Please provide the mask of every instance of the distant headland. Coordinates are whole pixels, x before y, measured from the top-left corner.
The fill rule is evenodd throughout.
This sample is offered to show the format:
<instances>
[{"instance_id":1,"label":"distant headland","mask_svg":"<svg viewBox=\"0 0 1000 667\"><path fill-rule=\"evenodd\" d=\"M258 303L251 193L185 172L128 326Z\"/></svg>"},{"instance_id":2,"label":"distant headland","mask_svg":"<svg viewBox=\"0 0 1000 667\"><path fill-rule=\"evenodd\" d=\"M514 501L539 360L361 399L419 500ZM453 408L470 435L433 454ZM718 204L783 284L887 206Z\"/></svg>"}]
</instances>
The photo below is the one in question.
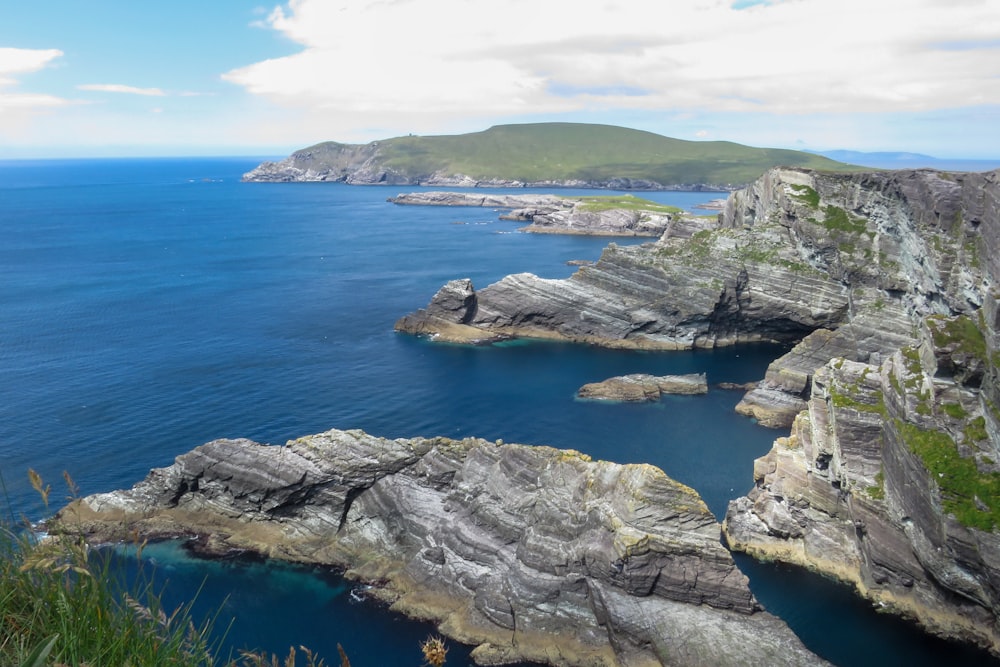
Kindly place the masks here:
<instances>
[{"instance_id":1,"label":"distant headland","mask_svg":"<svg viewBox=\"0 0 1000 667\"><path fill-rule=\"evenodd\" d=\"M242 177L247 182L338 182L363 185L411 185L441 187L566 187L629 190L735 190L752 182L774 166L800 167L828 171L851 171L859 168L816 154L791 150L752 147L725 141L685 141L649 132L607 125L572 123L542 123L495 126L481 132L456 135L398 137L362 144L347 144L329 141L298 150L280 162L265 162Z\"/></svg>"}]
</instances>

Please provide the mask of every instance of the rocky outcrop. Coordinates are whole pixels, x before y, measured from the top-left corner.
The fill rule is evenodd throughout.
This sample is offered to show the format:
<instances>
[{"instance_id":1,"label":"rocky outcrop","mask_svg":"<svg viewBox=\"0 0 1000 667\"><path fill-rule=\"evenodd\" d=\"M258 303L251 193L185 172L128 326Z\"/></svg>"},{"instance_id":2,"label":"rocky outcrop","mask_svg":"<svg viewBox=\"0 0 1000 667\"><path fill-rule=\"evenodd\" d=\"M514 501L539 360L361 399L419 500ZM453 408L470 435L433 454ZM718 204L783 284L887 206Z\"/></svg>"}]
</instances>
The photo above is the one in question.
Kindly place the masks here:
<instances>
[{"instance_id":1,"label":"rocky outcrop","mask_svg":"<svg viewBox=\"0 0 1000 667\"><path fill-rule=\"evenodd\" d=\"M761 386L747 396L740 409L773 426L787 426L808 399L809 377L831 357L876 363L910 340L914 329L924 315L968 313L983 305L983 295L997 280L1000 249L1000 173L954 174L926 171L843 174L777 169L730 197L715 229L673 234L671 227L654 243L628 247L609 245L595 265L583 268L566 280L544 280L530 274L512 275L471 294L470 307L460 314L465 329L455 331L453 318L434 304L397 322L398 331L439 335L447 340L485 340L518 337L554 338L623 348L681 349L760 341L785 342L798 345L773 364Z\"/></svg>"},{"instance_id":2,"label":"rocky outcrop","mask_svg":"<svg viewBox=\"0 0 1000 667\"><path fill-rule=\"evenodd\" d=\"M759 557L797 563L848 581L880 607L913 618L934 634L972 642L1000 656L1000 410L996 401L998 362L994 296L985 310L972 316L928 316L913 345L901 348L877 364L836 359L818 369L812 378L808 409L797 416L789 437L778 439L769 453L754 464L755 488L730 504L723 529L731 546Z\"/></svg>"},{"instance_id":3,"label":"rocky outcrop","mask_svg":"<svg viewBox=\"0 0 1000 667\"><path fill-rule=\"evenodd\" d=\"M530 660L553 665L794 665L819 664L782 622L760 610L730 555L718 541L719 525L696 493L651 466L596 462L577 452L472 439L422 438L387 440L356 431L329 431L275 447L242 440L216 440L181 456L129 490L88 496L61 511L50 530L81 530L93 540L200 536L199 548L212 554L245 549L271 557L343 567L350 577L378 584L396 611L436 621L444 634L476 646L473 656L484 665Z\"/></svg>"},{"instance_id":4,"label":"rocky outcrop","mask_svg":"<svg viewBox=\"0 0 1000 667\"><path fill-rule=\"evenodd\" d=\"M648 207L643 207L643 200L632 198L622 198L617 206L612 203L602 203L599 198L573 197L558 197L554 195L502 195L473 193L435 192L404 193L388 199L390 203L401 205L464 206L509 209L499 219L529 222L521 231L536 233L659 237L669 230L672 237L689 237L699 231L715 228L715 220L686 214L680 210L648 202Z\"/></svg>"},{"instance_id":5,"label":"rocky outcrop","mask_svg":"<svg viewBox=\"0 0 1000 667\"><path fill-rule=\"evenodd\" d=\"M705 394L708 390L706 374L695 374L658 376L643 374L633 374L615 377L599 382L585 384L578 391L577 396L586 399L637 402L657 401L665 394L679 394L684 395Z\"/></svg>"},{"instance_id":6,"label":"rocky outcrop","mask_svg":"<svg viewBox=\"0 0 1000 667\"><path fill-rule=\"evenodd\" d=\"M835 175L778 168L729 198L718 229L629 248L609 246L598 263L558 282L522 273L475 292L467 283L465 309L447 312L436 296L427 309L398 322L400 331L434 332L460 315L464 328L454 338L504 336L550 337L618 347L665 349L723 345L754 340L788 341L790 350L771 364L764 379L743 398L739 410L771 426L792 427L755 466L753 490L730 505L724 528L731 547L759 557L795 562L849 582L883 609L914 619L932 633L974 643L1000 655L1000 234L1000 172L969 174L914 171Z\"/></svg>"},{"instance_id":7,"label":"rocky outcrop","mask_svg":"<svg viewBox=\"0 0 1000 667\"><path fill-rule=\"evenodd\" d=\"M406 206L433 206L478 207L501 209L521 209L528 208L541 209L572 208L577 199L563 197L550 194L499 194L472 192L435 191L419 191L421 192L401 193L386 200L391 203Z\"/></svg>"}]
</instances>

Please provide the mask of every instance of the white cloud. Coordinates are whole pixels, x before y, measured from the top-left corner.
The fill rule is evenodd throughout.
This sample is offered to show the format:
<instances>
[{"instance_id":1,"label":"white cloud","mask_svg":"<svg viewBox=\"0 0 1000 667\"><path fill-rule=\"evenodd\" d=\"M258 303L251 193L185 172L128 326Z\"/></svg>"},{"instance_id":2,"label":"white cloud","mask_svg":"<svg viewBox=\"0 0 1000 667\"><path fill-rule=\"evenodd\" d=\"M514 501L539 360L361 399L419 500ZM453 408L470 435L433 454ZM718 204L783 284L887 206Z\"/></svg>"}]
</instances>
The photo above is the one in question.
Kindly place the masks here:
<instances>
[{"instance_id":1,"label":"white cloud","mask_svg":"<svg viewBox=\"0 0 1000 667\"><path fill-rule=\"evenodd\" d=\"M14 92L7 90L20 84L17 75L31 73L42 69L64 54L56 49L24 49L4 47L0 49L0 114L12 111L23 112L33 109L60 107L70 102L49 94Z\"/></svg>"},{"instance_id":2,"label":"white cloud","mask_svg":"<svg viewBox=\"0 0 1000 667\"><path fill-rule=\"evenodd\" d=\"M39 70L46 66L55 59L63 55L62 51L55 49L25 49L5 47L0 47L0 75L27 73Z\"/></svg>"},{"instance_id":3,"label":"white cloud","mask_svg":"<svg viewBox=\"0 0 1000 667\"><path fill-rule=\"evenodd\" d=\"M141 88L132 86L117 84L82 84L76 86L77 90L100 92L106 92L124 94L130 94L144 96L166 96L165 92L158 88Z\"/></svg>"},{"instance_id":4,"label":"white cloud","mask_svg":"<svg viewBox=\"0 0 1000 667\"><path fill-rule=\"evenodd\" d=\"M227 73L222 77L254 94L303 110L398 116L444 113L454 117L557 113L602 109L675 110L793 114L848 112L908 112L978 105L1000 105L1000 3L987 0L776 0L764 4L713 0L667 4L663 0L579 1L568 12L564 4L529 0L368 0L294 0L271 11L265 23L302 47L298 54L256 63Z\"/></svg>"}]
</instances>

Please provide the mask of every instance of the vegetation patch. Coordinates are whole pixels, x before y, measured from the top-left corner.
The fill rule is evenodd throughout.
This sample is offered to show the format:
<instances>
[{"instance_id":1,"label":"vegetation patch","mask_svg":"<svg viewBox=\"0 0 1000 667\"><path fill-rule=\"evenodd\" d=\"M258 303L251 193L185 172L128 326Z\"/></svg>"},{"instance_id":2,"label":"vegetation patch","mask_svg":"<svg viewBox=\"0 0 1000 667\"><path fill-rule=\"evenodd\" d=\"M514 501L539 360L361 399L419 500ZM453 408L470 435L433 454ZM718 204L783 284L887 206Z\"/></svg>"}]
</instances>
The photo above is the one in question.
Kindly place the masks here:
<instances>
[{"instance_id":1,"label":"vegetation patch","mask_svg":"<svg viewBox=\"0 0 1000 667\"><path fill-rule=\"evenodd\" d=\"M985 417L979 416L968 422L963 432L968 444L984 441L989 437L986 428Z\"/></svg>"},{"instance_id":2,"label":"vegetation patch","mask_svg":"<svg viewBox=\"0 0 1000 667\"><path fill-rule=\"evenodd\" d=\"M941 407L945 414L954 419L964 419L968 416L968 412L958 403L944 403Z\"/></svg>"},{"instance_id":3,"label":"vegetation patch","mask_svg":"<svg viewBox=\"0 0 1000 667\"><path fill-rule=\"evenodd\" d=\"M861 218L850 216L846 210L832 205L827 205L823 210L825 216L821 224L827 229L831 231L837 231L854 234L860 234L866 231L867 227L865 220Z\"/></svg>"},{"instance_id":4,"label":"vegetation patch","mask_svg":"<svg viewBox=\"0 0 1000 667\"><path fill-rule=\"evenodd\" d=\"M939 489L944 510L954 515L959 522L966 526L991 532L1000 522L1000 473L981 473L973 460L961 456L954 440L945 432L923 429L897 419L895 425L908 448L919 457Z\"/></svg>"},{"instance_id":5,"label":"vegetation patch","mask_svg":"<svg viewBox=\"0 0 1000 667\"><path fill-rule=\"evenodd\" d=\"M949 317L941 315L931 315L927 319L931 329L933 341L936 347L943 348L954 346L956 351L974 356L985 363L989 362L986 341L982 331L973 319L965 315L961 315L957 317Z\"/></svg>"},{"instance_id":6,"label":"vegetation patch","mask_svg":"<svg viewBox=\"0 0 1000 667\"><path fill-rule=\"evenodd\" d=\"M659 203L649 200L629 195L610 195L608 196L587 196L580 198L581 208L586 211L598 212L619 209L647 212L666 215L676 215L684 212L681 208Z\"/></svg>"},{"instance_id":7,"label":"vegetation patch","mask_svg":"<svg viewBox=\"0 0 1000 667\"><path fill-rule=\"evenodd\" d=\"M792 197L814 209L819 209L820 195L816 190L809 186L792 184L789 187L794 191L791 195Z\"/></svg>"},{"instance_id":8,"label":"vegetation patch","mask_svg":"<svg viewBox=\"0 0 1000 667\"><path fill-rule=\"evenodd\" d=\"M885 496L884 485L884 471L880 471L876 476L876 485L867 487L866 491L871 498L877 500L884 500Z\"/></svg>"}]
</instances>

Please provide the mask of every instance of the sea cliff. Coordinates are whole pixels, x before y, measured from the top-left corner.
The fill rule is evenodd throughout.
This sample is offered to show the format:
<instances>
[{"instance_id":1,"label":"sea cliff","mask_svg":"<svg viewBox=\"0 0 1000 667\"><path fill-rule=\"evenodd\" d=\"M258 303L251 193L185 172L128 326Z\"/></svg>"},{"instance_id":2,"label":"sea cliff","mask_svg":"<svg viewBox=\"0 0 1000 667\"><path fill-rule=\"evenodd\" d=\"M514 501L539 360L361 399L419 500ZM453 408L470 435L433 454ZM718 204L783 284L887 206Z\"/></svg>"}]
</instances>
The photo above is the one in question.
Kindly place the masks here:
<instances>
[{"instance_id":1,"label":"sea cliff","mask_svg":"<svg viewBox=\"0 0 1000 667\"><path fill-rule=\"evenodd\" d=\"M155 470L131 489L89 496L63 509L50 527L52 531L82 531L91 541L193 537L198 550L209 555L244 550L270 557L342 567L350 577L373 584L394 610L436 622L445 635L477 646L472 656L481 664L503 664L525 660L565 666L666 665L815 665L823 662L805 648L783 622L761 610L728 551L719 543L719 525L695 491L673 480L655 467L594 461L577 452L472 439L422 438L388 440L356 431L335 430L270 447L245 440L215 440L177 458L172 466Z\"/></svg>"},{"instance_id":2,"label":"sea cliff","mask_svg":"<svg viewBox=\"0 0 1000 667\"><path fill-rule=\"evenodd\" d=\"M715 228L632 247L608 246L599 261L564 280L545 280L529 274L513 275L477 291L467 279L448 282L425 309L399 319L396 329L446 340L484 342L517 336L560 339L621 348L664 349L711 347L766 339L790 344L789 352L773 362L762 381L744 397L737 409L769 426L791 429L754 468L754 489L730 505L725 528L731 546L757 556L802 564L849 582L884 609L911 618L935 634L971 642L1000 655L1000 543L997 532L1000 501L1000 173L948 173L927 170L842 174L775 168L729 198Z\"/></svg>"}]
</instances>

